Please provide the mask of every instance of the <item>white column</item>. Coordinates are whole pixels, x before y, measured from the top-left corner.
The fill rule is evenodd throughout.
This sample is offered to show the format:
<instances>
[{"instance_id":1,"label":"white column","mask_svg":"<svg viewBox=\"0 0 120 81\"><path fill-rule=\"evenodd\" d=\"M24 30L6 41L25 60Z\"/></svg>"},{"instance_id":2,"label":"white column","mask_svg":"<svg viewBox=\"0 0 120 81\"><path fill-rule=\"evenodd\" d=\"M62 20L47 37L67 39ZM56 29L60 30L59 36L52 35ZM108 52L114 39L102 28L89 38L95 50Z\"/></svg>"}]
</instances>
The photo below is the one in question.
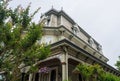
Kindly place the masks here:
<instances>
[{"instance_id":1,"label":"white column","mask_svg":"<svg viewBox=\"0 0 120 81\"><path fill-rule=\"evenodd\" d=\"M63 52L62 57L60 60L61 60L62 68L62 81L67 80L68 80L68 55L67 51L64 50L64 54Z\"/></svg>"},{"instance_id":2,"label":"white column","mask_svg":"<svg viewBox=\"0 0 120 81\"><path fill-rule=\"evenodd\" d=\"M30 74L29 77L29 81L32 81L33 75L34 74Z\"/></svg>"},{"instance_id":3,"label":"white column","mask_svg":"<svg viewBox=\"0 0 120 81\"><path fill-rule=\"evenodd\" d=\"M62 65L62 81L66 80L66 67L65 66L67 65L63 64Z\"/></svg>"},{"instance_id":4,"label":"white column","mask_svg":"<svg viewBox=\"0 0 120 81\"><path fill-rule=\"evenodd\" d=\"M68 53L66 53L66 76L67 74L66 78L68 81Z\"/></svg>"}]
</instances>

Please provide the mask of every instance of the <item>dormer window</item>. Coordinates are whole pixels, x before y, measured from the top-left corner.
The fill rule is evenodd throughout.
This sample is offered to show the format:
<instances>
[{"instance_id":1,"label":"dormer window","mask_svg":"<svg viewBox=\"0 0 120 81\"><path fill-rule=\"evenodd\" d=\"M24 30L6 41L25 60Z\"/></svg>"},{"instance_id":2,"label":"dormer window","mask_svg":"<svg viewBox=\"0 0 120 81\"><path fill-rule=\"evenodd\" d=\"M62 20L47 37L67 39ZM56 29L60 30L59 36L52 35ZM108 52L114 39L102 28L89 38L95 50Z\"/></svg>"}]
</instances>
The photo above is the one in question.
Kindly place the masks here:
<instances>
[{"instance_id":1,"label":"dormer window","mask_svg":"<svg viewBox=\"0 0 120 81\"><path fill-rule=\"evenodd\" d=\"M91 37L88 41L89 44L92 45L94 44L94 41Z\"/></svg>"},{"instance_id":2,"label":"dormer window","mask_svg":"<svg viewBox=\"0 0 120 81\"><path fill-rule=\"evenodd\" d=\"M49 26L50 20L50 16L47 16L47 26Z\"/></svg>"},{"instance_id":3,"label":"dormer window","mask_svg":"<svg viewBox=\"0 0 120 81\"><path fill-rule=\"evenodd\" d=\"M41 22L45 24L47 26L49 26L50 20L50 16L42 15L41 18Z\"/></svg>"},{"instance_id":4,"label":"dormer window","mask_svg":"<svg viewBox=\"0 0 120 81\"><path fill-rule=\"evenodd\" d=\"M97 50L100 51L102 50L102 46L100 45L98 45Z\"/></svg>"},{"instance_id":5,"label":"dormer window","mask_svg":"<svg viewBox=\"0 0 120 81\"><path fill-rule=\"evenodd\" d=\"M78 33L78 24L77 26L76 24L71 27L73 33L76 34Z\"/></svg>"},{"instance_id":6,"label":"dormer window","mask_svg":"<svg viewBox=\"0 0 120 81\"><path fill-rule=\"evenodd\" d=\"M50 16L46 16L45 19L46 20L45 23L46 26L49 26L50 20Z\"/></svg>"}]
</instances>

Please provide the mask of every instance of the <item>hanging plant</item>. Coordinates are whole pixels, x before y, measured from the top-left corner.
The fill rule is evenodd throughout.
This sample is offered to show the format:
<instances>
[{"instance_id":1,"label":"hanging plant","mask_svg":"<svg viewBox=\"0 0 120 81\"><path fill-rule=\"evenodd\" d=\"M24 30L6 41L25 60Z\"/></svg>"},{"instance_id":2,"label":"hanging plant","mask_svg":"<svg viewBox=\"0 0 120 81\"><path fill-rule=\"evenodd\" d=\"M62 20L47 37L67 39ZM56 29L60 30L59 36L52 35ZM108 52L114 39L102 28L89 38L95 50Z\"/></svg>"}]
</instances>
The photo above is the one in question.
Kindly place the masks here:
<instances>
[{"instance_id":1,"label":"hanging plant","mask_svg":"<svg viewBox=\"0 0 120 81\"><path fill-rule=\"evenodd\" d=\"M41 73L48 74L50 72L50 68L48 67L44 67L39 69L39 73Z\"/></svg>"}]
</instances>

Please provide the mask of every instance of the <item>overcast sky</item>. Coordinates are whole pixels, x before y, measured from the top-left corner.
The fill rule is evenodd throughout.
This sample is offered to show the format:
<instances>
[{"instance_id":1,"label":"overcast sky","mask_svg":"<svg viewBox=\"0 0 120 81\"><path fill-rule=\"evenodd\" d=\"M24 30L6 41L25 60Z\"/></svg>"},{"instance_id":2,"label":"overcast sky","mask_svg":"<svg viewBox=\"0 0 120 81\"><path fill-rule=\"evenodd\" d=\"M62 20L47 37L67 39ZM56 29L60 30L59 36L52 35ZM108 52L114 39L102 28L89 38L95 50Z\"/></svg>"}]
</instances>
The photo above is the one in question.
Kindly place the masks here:
<instances>
[{"instance_id":1,"label":"overcast sky","mask_svg":"<svg viewBox=\"0 0 120 81\"><path fill-rule=\"evenodd\" d=\"M61 7L63 7L63 9L73 20L89 34L99 43L101 44L103 48L103 52L105 56L109 59L109 61L108 63L113 66L115 66L114 65L118 59L118 57L120 54L120 47L119 49L120 43L120 8L120 0L13 0L10 4L9 6L13 8L20 4L24 7L26 7L31 1L31 12L36 10L39 7L41 7L41 9L37 15L35 17L34 21L38 21L40 17L41 13L43 13L49 10L53 7L58 10L61 10Z\"/></svg>"}]
</instances>

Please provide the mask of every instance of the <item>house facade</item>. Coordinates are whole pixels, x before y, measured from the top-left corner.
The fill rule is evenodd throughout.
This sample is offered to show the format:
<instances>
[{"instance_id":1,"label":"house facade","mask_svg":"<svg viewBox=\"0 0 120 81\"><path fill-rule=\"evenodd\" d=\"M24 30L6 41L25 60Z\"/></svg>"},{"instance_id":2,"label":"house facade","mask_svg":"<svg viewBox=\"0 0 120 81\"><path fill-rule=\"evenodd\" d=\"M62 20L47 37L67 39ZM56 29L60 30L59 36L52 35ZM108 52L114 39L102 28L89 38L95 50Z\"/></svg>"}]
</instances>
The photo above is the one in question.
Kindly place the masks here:
<instances>
[{"instance_id":1,"label":"house facade","mask_svg":"<svg viewBox=\"0 0 120 81\"><path fill-rule=\"evenodd\" d=\"M54 10L56 9L52 9L42 15L41 18L40 22L44 24L43 31L43 36L41 40L37 42L42 43L50 44L51 46L51 55L47 58L44 60L40 61L39 68L39 72L35 74L30 74L29 77L29 81L64 81L69 79L69 78L73 81L83 81L82 79L82 75L79 73L76 74L74 71L75 67L79 64L81 63L90 65L97 64L98 64L103 67L104 70L108 72L112 73L115 75L120 76L120 73L114 68L108 64L106 63L109 61L107 57L105 57L102 51L102 46L86 32L71 18L62 10L60 11Z\"/></svg>"}]
</instances>

